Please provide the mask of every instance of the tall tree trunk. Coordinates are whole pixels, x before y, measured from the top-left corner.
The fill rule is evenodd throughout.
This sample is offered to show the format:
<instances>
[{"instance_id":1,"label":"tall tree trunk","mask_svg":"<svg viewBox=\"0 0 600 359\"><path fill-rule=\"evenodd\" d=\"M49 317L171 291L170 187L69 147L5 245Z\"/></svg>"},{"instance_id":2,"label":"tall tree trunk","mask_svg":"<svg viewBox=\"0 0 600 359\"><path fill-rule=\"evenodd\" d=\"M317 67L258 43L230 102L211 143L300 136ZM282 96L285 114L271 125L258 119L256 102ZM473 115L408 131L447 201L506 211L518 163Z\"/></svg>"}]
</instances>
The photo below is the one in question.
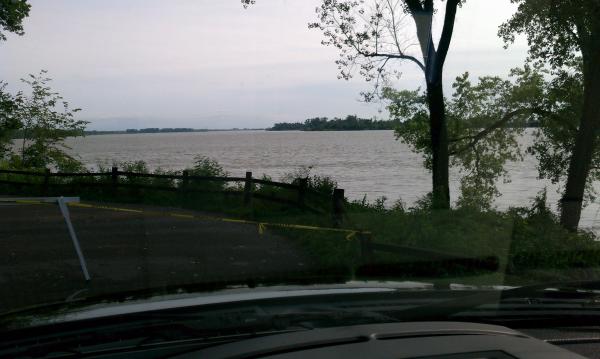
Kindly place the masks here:
<instances>
[{"instance_id":1,"label":"tall tree trunk","mask_svg":"<svg viewBox=\"0 0 600 359\"><path fill-rule=\"evenodd\" d=\"M433 0L404 0L410 10L416 26L418 39L422 53L425 67L424 71L427 85L427 93L430 121L430 133L432 156L432 204L434 209L450 209L449 181L449 159L447 126L442 83L443 68L452 37L457 7L461 0L447 0L443 26L437 51L433 42L431 30L433 14L434 14Z\"/></svg>"},{"instance_id":2,"label":"tall tree trunk","mask_svg":"<svg viewBox=\"0 0 600 359\"><path fill-rule=\"evenodd\" d=\"M430 117L430 134L432 154L432 183L433 209L450 209L449 180L449 162L448 139L442 83L440 79L428 84L427 89L427 94Z\"/></svg>"},{"instance_id":3,"label":"tall tree trunk","mask_svg":"<svg viewBox=\"0 0 600 359\"><path fill-rule=\"evenodd\" d=\"M597 144L598 132L600 128L600 68L598 65L600 62L600 49L596 49L595 56L592 56L592 61L588 61L584 66L584 96L582 116L578 130L574 148L571 157L565 191L561 200L561 215L560 222L562 226L571 231L576 231L578 226L581 214L583 198L586 184L595 148Z\"/></svg>"}]
</instances>

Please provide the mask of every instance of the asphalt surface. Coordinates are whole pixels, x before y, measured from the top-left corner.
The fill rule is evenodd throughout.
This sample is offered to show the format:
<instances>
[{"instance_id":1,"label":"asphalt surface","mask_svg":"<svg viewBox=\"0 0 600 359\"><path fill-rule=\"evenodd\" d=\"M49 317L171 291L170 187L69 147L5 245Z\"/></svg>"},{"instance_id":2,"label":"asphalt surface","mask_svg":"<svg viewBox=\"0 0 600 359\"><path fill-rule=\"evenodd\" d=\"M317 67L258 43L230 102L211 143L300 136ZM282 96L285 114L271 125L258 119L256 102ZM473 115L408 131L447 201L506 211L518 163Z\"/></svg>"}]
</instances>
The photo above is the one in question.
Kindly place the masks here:
<instances>
[{"instance_id":1,"label":"asphalt surface","mask_svg":"<svg viewBox=\"0 0 600 359\"><path fill-rule=\"evenodd\" d=\"M310 272L316 266L296 243L268 232L259 235L256 225L181 218L165 215L171 209L129 205L120 207L143 209L162 213L146 214L120 212L103 209L70 207L71 217L92 277L90 282L85 281L64 220L57 205L0 204L0 312L37 304L75 299L79 297L149 288L158 288L183 284L244 280L249 278L282 277Z\"/></svg>"}]
</instances>

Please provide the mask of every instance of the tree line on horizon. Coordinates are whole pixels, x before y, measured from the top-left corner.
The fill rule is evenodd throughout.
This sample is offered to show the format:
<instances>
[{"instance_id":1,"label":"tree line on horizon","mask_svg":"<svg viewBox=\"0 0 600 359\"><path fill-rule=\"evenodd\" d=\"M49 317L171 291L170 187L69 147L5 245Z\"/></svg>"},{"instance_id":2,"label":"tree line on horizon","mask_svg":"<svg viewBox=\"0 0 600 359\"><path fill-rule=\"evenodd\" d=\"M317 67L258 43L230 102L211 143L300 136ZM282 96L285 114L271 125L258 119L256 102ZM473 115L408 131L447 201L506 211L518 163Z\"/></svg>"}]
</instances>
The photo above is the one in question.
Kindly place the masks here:
<instances>
[{"instance_id":1,"label":"tree line on horizon","mask_svg":"<svg viewBox=\"0 0 600 359\"><path fill-rule=\"evenodd\" d=\"M320 117L310 118L302 122L288 122L276 123L270 128L265 129L268 131L350 131L373 130L395 130L402 125L402 121L398 118L387 120L381 120L366 118L360 118L355 115L349 115L344 118L340 118L336 117L332 119L325 117ZM533 119L516 125L520 127L529 127L534 128L539 127L539 123ZM507 123L502 126L512 126L516 124ZM472 124L475 129L479 124Z\"/></svg>"},{"instance_id":2,"label":"tree line on horizon","mask_svg":"<svg viewBox=\"0 0 600 359\"><path fill-rule=\"evenodd\" d=\"M355 115L349 115L344 118L336 118L330 119L327 117L321 117L309 118L303 122L287 123L275 123L273 127L266 129L269 131L286 131L290 130L313 131L341 131L370 130L393 130L400 121L394 120L380 120L364 118L360 118Z\"/></svg>"}]
</instances>

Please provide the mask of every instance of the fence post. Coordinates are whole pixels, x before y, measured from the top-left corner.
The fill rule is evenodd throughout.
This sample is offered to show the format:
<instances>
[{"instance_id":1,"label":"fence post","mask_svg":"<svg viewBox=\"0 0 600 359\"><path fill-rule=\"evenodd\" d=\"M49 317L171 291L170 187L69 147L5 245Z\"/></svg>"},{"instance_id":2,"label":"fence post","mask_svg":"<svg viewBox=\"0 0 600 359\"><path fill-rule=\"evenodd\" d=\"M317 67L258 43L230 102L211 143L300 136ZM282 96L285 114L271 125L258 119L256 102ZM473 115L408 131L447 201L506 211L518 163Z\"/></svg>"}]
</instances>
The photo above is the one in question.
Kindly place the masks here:
<instances>
[{"instance_id":1,"label":"fence post","mask_svg":"<svg viewBox=\"0 0 600 359\"><path fill-rule=\"evenodd\" d=\"M252 201L252 172L248 171L247 170L245 178L244 195L244 205L246 206L250 206Z\"/></svg>"},{"instance_id":2,"label":"fence post","mask_svg":"<svg viewBox=\"0 0 600 359\"><path fill-rule=\"evenodd\" d=\"M181 184L181 188L182 192L185 192L187 189L189 182L189 171L187 170L183 170L182 174L183 176Z\"/></svg>"},{"instance_id":3,"label":"fence post","mask_svg":"<svg viewBox=\"0 0 600 359\"><path fill-rule=\"evenodd\" d=\"M299 178L298 181L298 195L297 197L298 205L300 208L304 207L305 203L305 196L308 184L308 179L306 178Z\"/></svg>"},{"instance_id":4,"label":"fence post","mask_svg":"<svg viewBox=\"0 0 600 359\"><path fill-rule=\"evenodd\" d=\"M114 166L113 165L111 172L112 193L113 197L117 195L118 177L118 168Z\"/></svg>"},{"instance_id":5,"label":"fence post","mask_svg":"<svg viewBox=\"0 0 600 359\"><path fill-rule=\"evenodd\" d=\"M358 234L360 245L361 262L364 264L372 263L373 259L373 249L371 245L372 241L371 233L366 233L362 232Z\"/></svg>"},{"instance_id":6,"label":"fence post","mask_svg":"<svg viewBox=\"0 0 600 359\"><path fill-rule=\"evenodd\" d=\"M188 188L189 182L189 171L187 170L183 170L182 173L182 177L181 181L179 185L179 193L183 204L184 203L188 200L187 199L186 193Z\"/></svg>"},{"instance_id":7,"label":"fence post","mask_svg":"<svg viewBox=\"0 0 600 359\"><path fill-rule=\"evenodd\" d=\"M332 202L333 211L332 215L333 219L333 226L340 226L343 220L344 204L344 189L335 188L333 192Z\"/></svg>"},{"instance_id":8,"label":"fence post","mask_svg":"<svg viewBox=\"0 0 600 359\"><path fill-rule=\"evenodd\" d=\"M50 175L51 171L50 169L46 168L45 170L42 188L42 196L48 196L48 192Z\"/></svg>"}]
</instances>

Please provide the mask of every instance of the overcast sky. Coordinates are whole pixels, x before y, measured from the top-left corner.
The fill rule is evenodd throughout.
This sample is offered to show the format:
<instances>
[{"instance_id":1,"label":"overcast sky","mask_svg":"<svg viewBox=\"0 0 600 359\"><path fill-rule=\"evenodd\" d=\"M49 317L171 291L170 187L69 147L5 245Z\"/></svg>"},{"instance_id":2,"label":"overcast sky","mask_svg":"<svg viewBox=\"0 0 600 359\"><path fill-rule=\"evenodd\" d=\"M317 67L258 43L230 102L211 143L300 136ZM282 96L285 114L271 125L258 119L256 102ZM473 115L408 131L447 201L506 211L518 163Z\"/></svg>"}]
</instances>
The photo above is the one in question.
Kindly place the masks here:
<instances>
[{"instance_id":1,"label":"overcast sky","mask_svg":"<svg viewBox=\"0 0 600 359\"><path fill-rule=\"evenodd\" d=\"M370 87L357 77L349 82L337 79L336 51L320 45L321 33L307 28L307 23L315 20L315 8L321 0L262 0L245 11L238 0L109 0L97 1L65 0L32 0L31 14L24 22L26 34L21 37L8 35L8 41L0 43L0 79L8 82L13 90L19 89L19 78L46 68L54 80L53 85L72 105L83 109L78 116L91 121L90 129L116 129L150 127L228 128L237 127L265 127L281 121L302 121L308 117L357 115L387 117L380 105L359 103L359 92ZM505 51L497 35L497 26L510 17L514 9L508 0L469 0L459 11L444 76L447 90L454 77L465 71L477 76L489 74L505 76L510 68L522 64L527 51L522 41ZM423 85L422 75L413 65L402 66L403 77L395 86L402 88L415 88Z\"/></svg>"}]
</instances>

